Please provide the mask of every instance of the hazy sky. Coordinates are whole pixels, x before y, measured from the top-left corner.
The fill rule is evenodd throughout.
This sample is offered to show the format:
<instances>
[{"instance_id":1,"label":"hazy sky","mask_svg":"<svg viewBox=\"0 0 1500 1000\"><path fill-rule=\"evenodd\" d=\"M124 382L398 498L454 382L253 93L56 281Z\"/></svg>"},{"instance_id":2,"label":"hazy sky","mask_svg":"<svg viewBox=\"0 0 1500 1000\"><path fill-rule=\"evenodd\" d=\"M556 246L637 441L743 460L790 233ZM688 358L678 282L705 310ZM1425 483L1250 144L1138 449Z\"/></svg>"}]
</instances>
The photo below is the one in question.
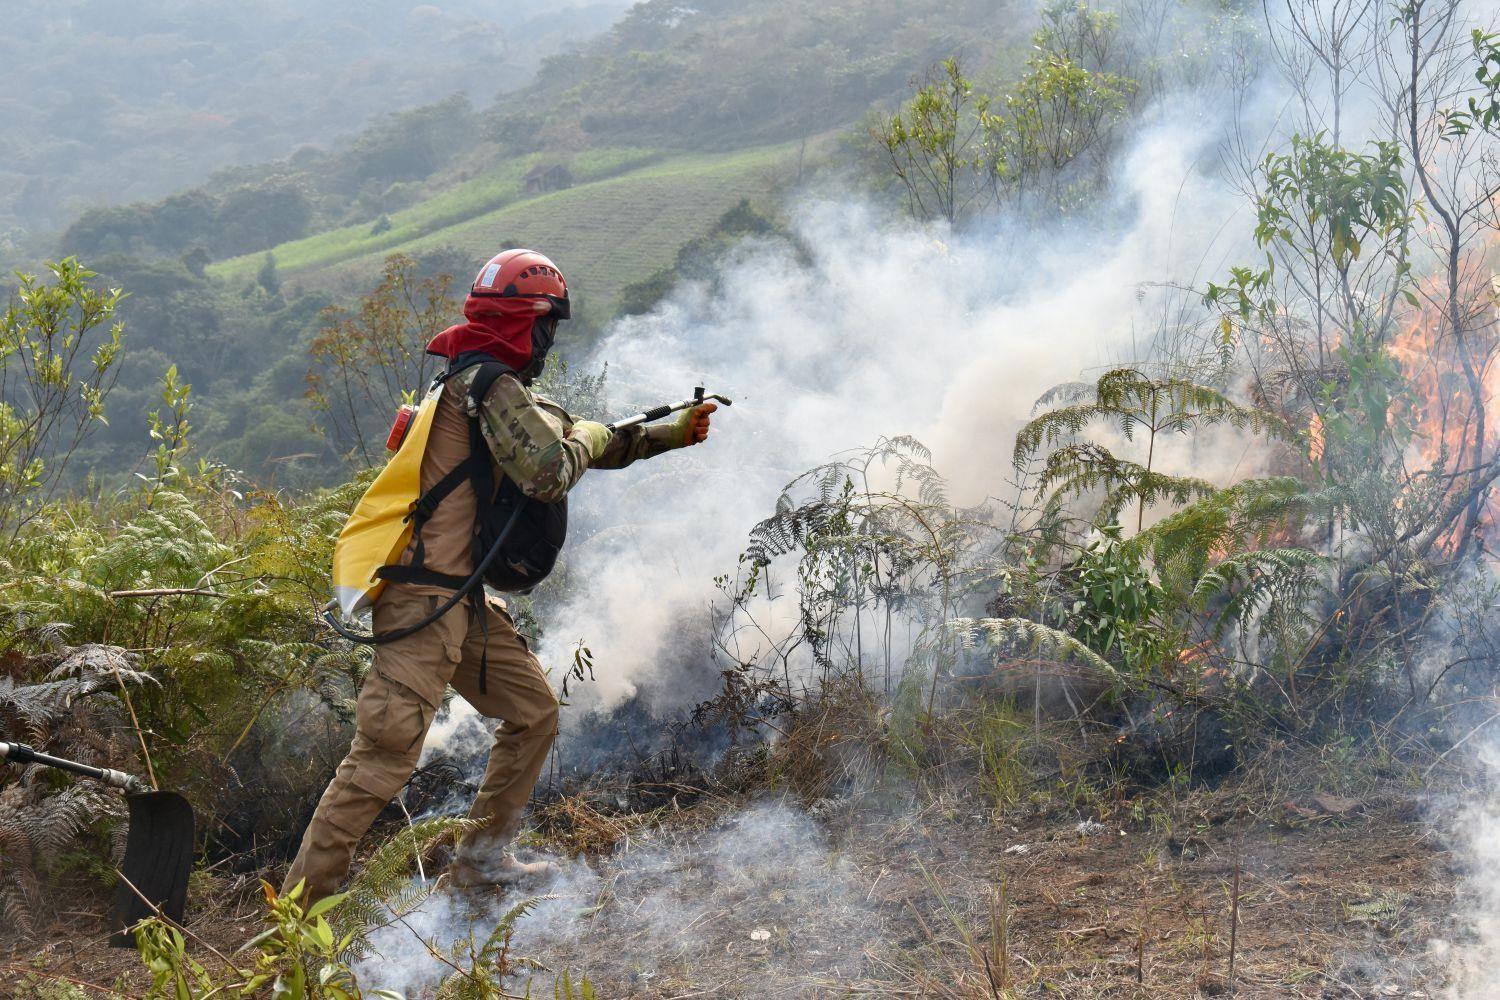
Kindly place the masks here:
<instances>
[{"instance_id":1,"label":"hazy sky","mask_svg":"<svg viewBox=\"0 0 1500 1000\"><path fill-rule=\"evenodd\" d=\"M304 143L327 144L380 114L405 110L464 90L479 107L530 80L540 59L606 29L630 4L630 0L557 0L539 7L473 0L418 5L405 0L329 0L319 4L273 0L6 0L8 30L0 34L0 238L21 232L65 228L88 205L156 198L202 180L218 168L284 157Z\"/></svg>"}]
</instances>

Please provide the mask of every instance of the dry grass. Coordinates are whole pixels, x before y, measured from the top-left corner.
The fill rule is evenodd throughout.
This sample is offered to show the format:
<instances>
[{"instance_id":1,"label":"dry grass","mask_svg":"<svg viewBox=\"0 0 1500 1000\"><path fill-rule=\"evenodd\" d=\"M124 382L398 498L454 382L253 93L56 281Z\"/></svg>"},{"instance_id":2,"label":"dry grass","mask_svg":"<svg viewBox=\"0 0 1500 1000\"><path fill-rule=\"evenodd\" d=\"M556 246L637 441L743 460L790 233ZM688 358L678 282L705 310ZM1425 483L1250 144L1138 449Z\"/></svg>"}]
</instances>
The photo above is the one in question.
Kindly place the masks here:
<instances>
[{"instance_id":1,"label":"dry grass","mask_svg":"<svg viewBox=\"0 0 1500 1000\"><path fill-rule=\"evenodd\" d=\"M824 808L815 821L799 806L752 806L717 798L648 816L611 816L581 795L556 801L539 816L557 848L587 852L570 866L551 911L523 921L516 949L553 967L586 971L603 997L894 996L954 997L1181 998L1222 995L1228 990L1231 889L1238 854L1241 877L1234 994L1241 997L1433 996L1437 974L1425 955L1428 940L1448 934L1454 882L1446 855L1424 827L1413 799L1399 788L1373 794L1336 816L1309 805L1258 818L1246 804L1265 802L1259 788L1235 787L1152 802L1143 819L1111 822L1082 836L1076 811L1032 806L994 813L969 799L942 796L910 812L867 811L852 805ZM104 950L98 924L77 913L52 931L40 962L50 973L97 983L143 981L131 955ZM195 914L194 929L213 943L234 944L254 929L254 905L216 902ZM35 948L6 961L30 967Z\"/></svg>"},{"instance_id":2,"label":"dry grass","mask_svg":"<svg viewBox=\"0 0 1500 1000\"><path fill-rule=\"evenodd\" d=\"M1439 973L1428 964L1427 942L1448 932L1454 880L1409 798L1398 792L1360 802L1342 816L1291 809L1283 819L1258 819L1243 808L1254 793L1233 789L1159 803L1149 820L1104 825L1084 836L1072 810L1034 809L992 814L961 798L940 799L902 815L849 809L823 815L814 842L796 817L744 832L765 842L766 854L732 836L737 814L718 801L637 831L609 857L593 859L597 879L565 884L563 905L519 947L552 967L586 970L603 996L661 997L712 996L1135 997L1176 998L1223 995L1229 991L1231 917L1236 866L1240 870L1233 993L1242 997L1431 996Z\"/></svg>"},{"instance_id":3,"label":"dry grass","mask_svg":"<svg viewBox=\"0 0 1500 1000\"><path fill-rule=\"evenodd\" d=\"M1001 706L951 718L906 720L871 697L849 695L804 706L774 744L727 755L712 792L683 785L597 785L539 806L528 845L563 859L564 873L546 902L519 924L512 951L551 969L586 973L602 998L779 997L1111 998L1436 996L1442 980L1428 942L1455 937L1457 873L1426 812L1432 796L1387 742L1310 748L1272 744L1215 789L1189 789L1175 782L1144 793L1077 766L1089 754L1077 728L1033 729ZM41 960L48 972L97 983L145 981L133 957L103 950L99 925L77 912L50 932ZM256 910L245 876L203 879L192 928L218 947L231 947L253 934ZM466 907L456 932L485 930L516 898L501 896ZM1069 745L1075 761L1058 771L1021 766ZM8 960L27 964L35 951Z\"/></svg>"},{"instance_id":4,"label":"dry grass","mask_svg":"<svg viewBox=\"0 0 1500 1000\"><path fill-rule=\"evenodd\" d=\"M560 798L532 811L535 832L528 840L537 846L568 855L599 855L608 854L628 843L632 833L652 824L662 811L627 813L606 810L590 792L580 792Z\"/></svg>"},{"instance_id":5,"label":"dry grass","mask_svg":"<svg viewBox=\"0 0 1500 1000\"><path fill-rule=\"evenodd\" d=\"M871 864L903 848L918 865L919 877L891 880L883 894L887 907L905 906L920 932L916 945L874 958L872 974L886 970L880 989L902 983L927 996L984 997L1008 987L1015 994L1078 997L1189 997L1227 992L1236 844L1242 857L1235 995L1250 997L1401 995L1433 985L1421 965L1426 944L1444 922L1452 889L1433 877L1440 860L1411 820L1381 812L1338 827L1326 822L1297 829L1214 813L1211 802L1194 802L1176 816L1171 831L1157 836L1113 826L1085 838L1063 816L1041 815L1020 823L983 825L919 824L894 844L881 830L866 839ZM996 984L976 954L998 926L1006 928L1007 975ZM1380 900L1400 900L1389 921L1371 921ZM1005 886L1003 915L996 916L995 890ZM1351 982L1365 977L1373 969L1376 981Z\"/></svg>"}]
</instances>

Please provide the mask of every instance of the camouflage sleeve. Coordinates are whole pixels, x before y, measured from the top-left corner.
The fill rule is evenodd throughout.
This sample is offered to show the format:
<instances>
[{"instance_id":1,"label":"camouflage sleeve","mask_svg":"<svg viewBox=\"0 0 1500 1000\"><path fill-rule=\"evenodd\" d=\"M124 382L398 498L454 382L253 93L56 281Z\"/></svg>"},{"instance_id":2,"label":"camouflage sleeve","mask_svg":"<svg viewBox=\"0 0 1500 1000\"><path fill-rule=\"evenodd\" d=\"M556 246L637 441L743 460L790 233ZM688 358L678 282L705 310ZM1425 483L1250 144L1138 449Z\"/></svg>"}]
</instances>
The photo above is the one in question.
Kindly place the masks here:
<instances>
[{"instance_id":1,"label":"camouflage sleeve","mask_svg":"<svg viewBox=\"0 0 1500 1000\"><path fill-rule=\"evenodd\" d=\"M503 375L496 379L481 407L480 430L502 472L516 483L527 496L545 502L559 501L578 481L589 466L588 449L583 443L567 438L567 424L540 406L526 387L515 376Z\"/></svg>"},{"instance_id":2,"label":"camouflage sleeve","mask_svg":"<svg viewBox=\"0 0 1500 1000\"><path fill-rule=\"evenodd\" d=\"M671 425L636 426L617 430L603 453L591 463L592 467L602 469L621 469L638 460L656 456L675 447L671 440Z\"/></svg>"}]
</instances>

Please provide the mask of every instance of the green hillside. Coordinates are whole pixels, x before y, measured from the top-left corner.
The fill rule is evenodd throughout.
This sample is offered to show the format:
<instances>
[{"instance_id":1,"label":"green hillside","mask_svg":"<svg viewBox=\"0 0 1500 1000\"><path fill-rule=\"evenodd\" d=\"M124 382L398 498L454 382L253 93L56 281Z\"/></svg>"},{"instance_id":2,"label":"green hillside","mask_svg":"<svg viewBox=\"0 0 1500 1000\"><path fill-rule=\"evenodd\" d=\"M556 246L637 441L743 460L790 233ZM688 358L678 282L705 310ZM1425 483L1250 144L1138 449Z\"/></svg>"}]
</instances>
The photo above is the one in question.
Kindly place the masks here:
<instances>
[{"instance_id":1,"label":"green hillside","mask_svg":"<svg viewBox=\"0 0 1500 1000\"><path fill-rule=\"evenodd\" d=\"M511 160L480 176L455 185L430 198L389 216L389 227L366 224L338 228L276 246L273 251L279 268L285 273L321 268L367 254L387 253L425 235L511 203L523 195L523 178L530 169L547 159L539 153ZM569 167L574 179L586 183L634 169L660 158L660 153L645 149L602 149L582 153L572 159ZM218 262L207 268L210 276L236 282L250 279L262 264L264 252L255 252Z\"/></svg>"},{"instance_id":2,"label":"green hillside","mask_svg":"<svg viewBox=\"0 0 1500 1000\"><path fill-rule=\"evenodd\" d=\"M543 249L564 265L585 315L599 319L612 315L621 290L669 265L684 244L707 233L723 214L744 198L757 199L770 193L796 147L778 145L718 155L675 156L620 175L513 202L458 223L429 229L404 240L334 242L332 233L285 245L274 251L283 275L294 271L360 275L376 275L385 256L397 252L414 253L452 247L479 261L504 246L531 245ZM236 277L248 277L261 258L253 256L219 265ZM444 214L430 206L456 195L456 190L412 209L412 213ZM319 259L306 247L315 243L326 256ZM419 228L402 220L400 229Z\"/></svg>"}]
</instances>

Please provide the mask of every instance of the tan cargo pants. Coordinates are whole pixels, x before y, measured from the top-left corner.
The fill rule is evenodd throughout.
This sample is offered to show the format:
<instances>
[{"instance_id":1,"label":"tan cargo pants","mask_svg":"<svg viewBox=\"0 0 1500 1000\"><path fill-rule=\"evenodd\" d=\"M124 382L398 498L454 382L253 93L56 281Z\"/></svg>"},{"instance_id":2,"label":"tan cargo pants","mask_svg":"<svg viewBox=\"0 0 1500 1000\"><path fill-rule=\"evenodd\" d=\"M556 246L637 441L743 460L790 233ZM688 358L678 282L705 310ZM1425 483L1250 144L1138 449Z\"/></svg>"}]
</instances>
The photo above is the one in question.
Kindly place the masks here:
<instances>
[{"instance_id":1,"label":"tan cargo pants","mask_svg":"<svg viewBox=\"0 0 1500 1000\"><path fill-rule=\"evenodd\" d=\"M462 602L433 624L407 638L376 647L375 658L357 697L355 736L351 748L319 802L284 884L284 891L306 878L308 901L331 895L347 874L357 844L376 817L403 787L416 765L426 735L449 684L483 716L504 720L496 730L484 777L469 817L488 822L483 830L466 838L459 854L501 851L518 827L523 810L538 779L557 730L558 702L539 664L501 603L489 598L485 610L487 636L471 604ZM413 623L435 610L447 596L392 583L384 589L373 611L375 633L392 631ZM486 692L479 691L481 651L486 659Z\"/></svg>"}]
</instances>

